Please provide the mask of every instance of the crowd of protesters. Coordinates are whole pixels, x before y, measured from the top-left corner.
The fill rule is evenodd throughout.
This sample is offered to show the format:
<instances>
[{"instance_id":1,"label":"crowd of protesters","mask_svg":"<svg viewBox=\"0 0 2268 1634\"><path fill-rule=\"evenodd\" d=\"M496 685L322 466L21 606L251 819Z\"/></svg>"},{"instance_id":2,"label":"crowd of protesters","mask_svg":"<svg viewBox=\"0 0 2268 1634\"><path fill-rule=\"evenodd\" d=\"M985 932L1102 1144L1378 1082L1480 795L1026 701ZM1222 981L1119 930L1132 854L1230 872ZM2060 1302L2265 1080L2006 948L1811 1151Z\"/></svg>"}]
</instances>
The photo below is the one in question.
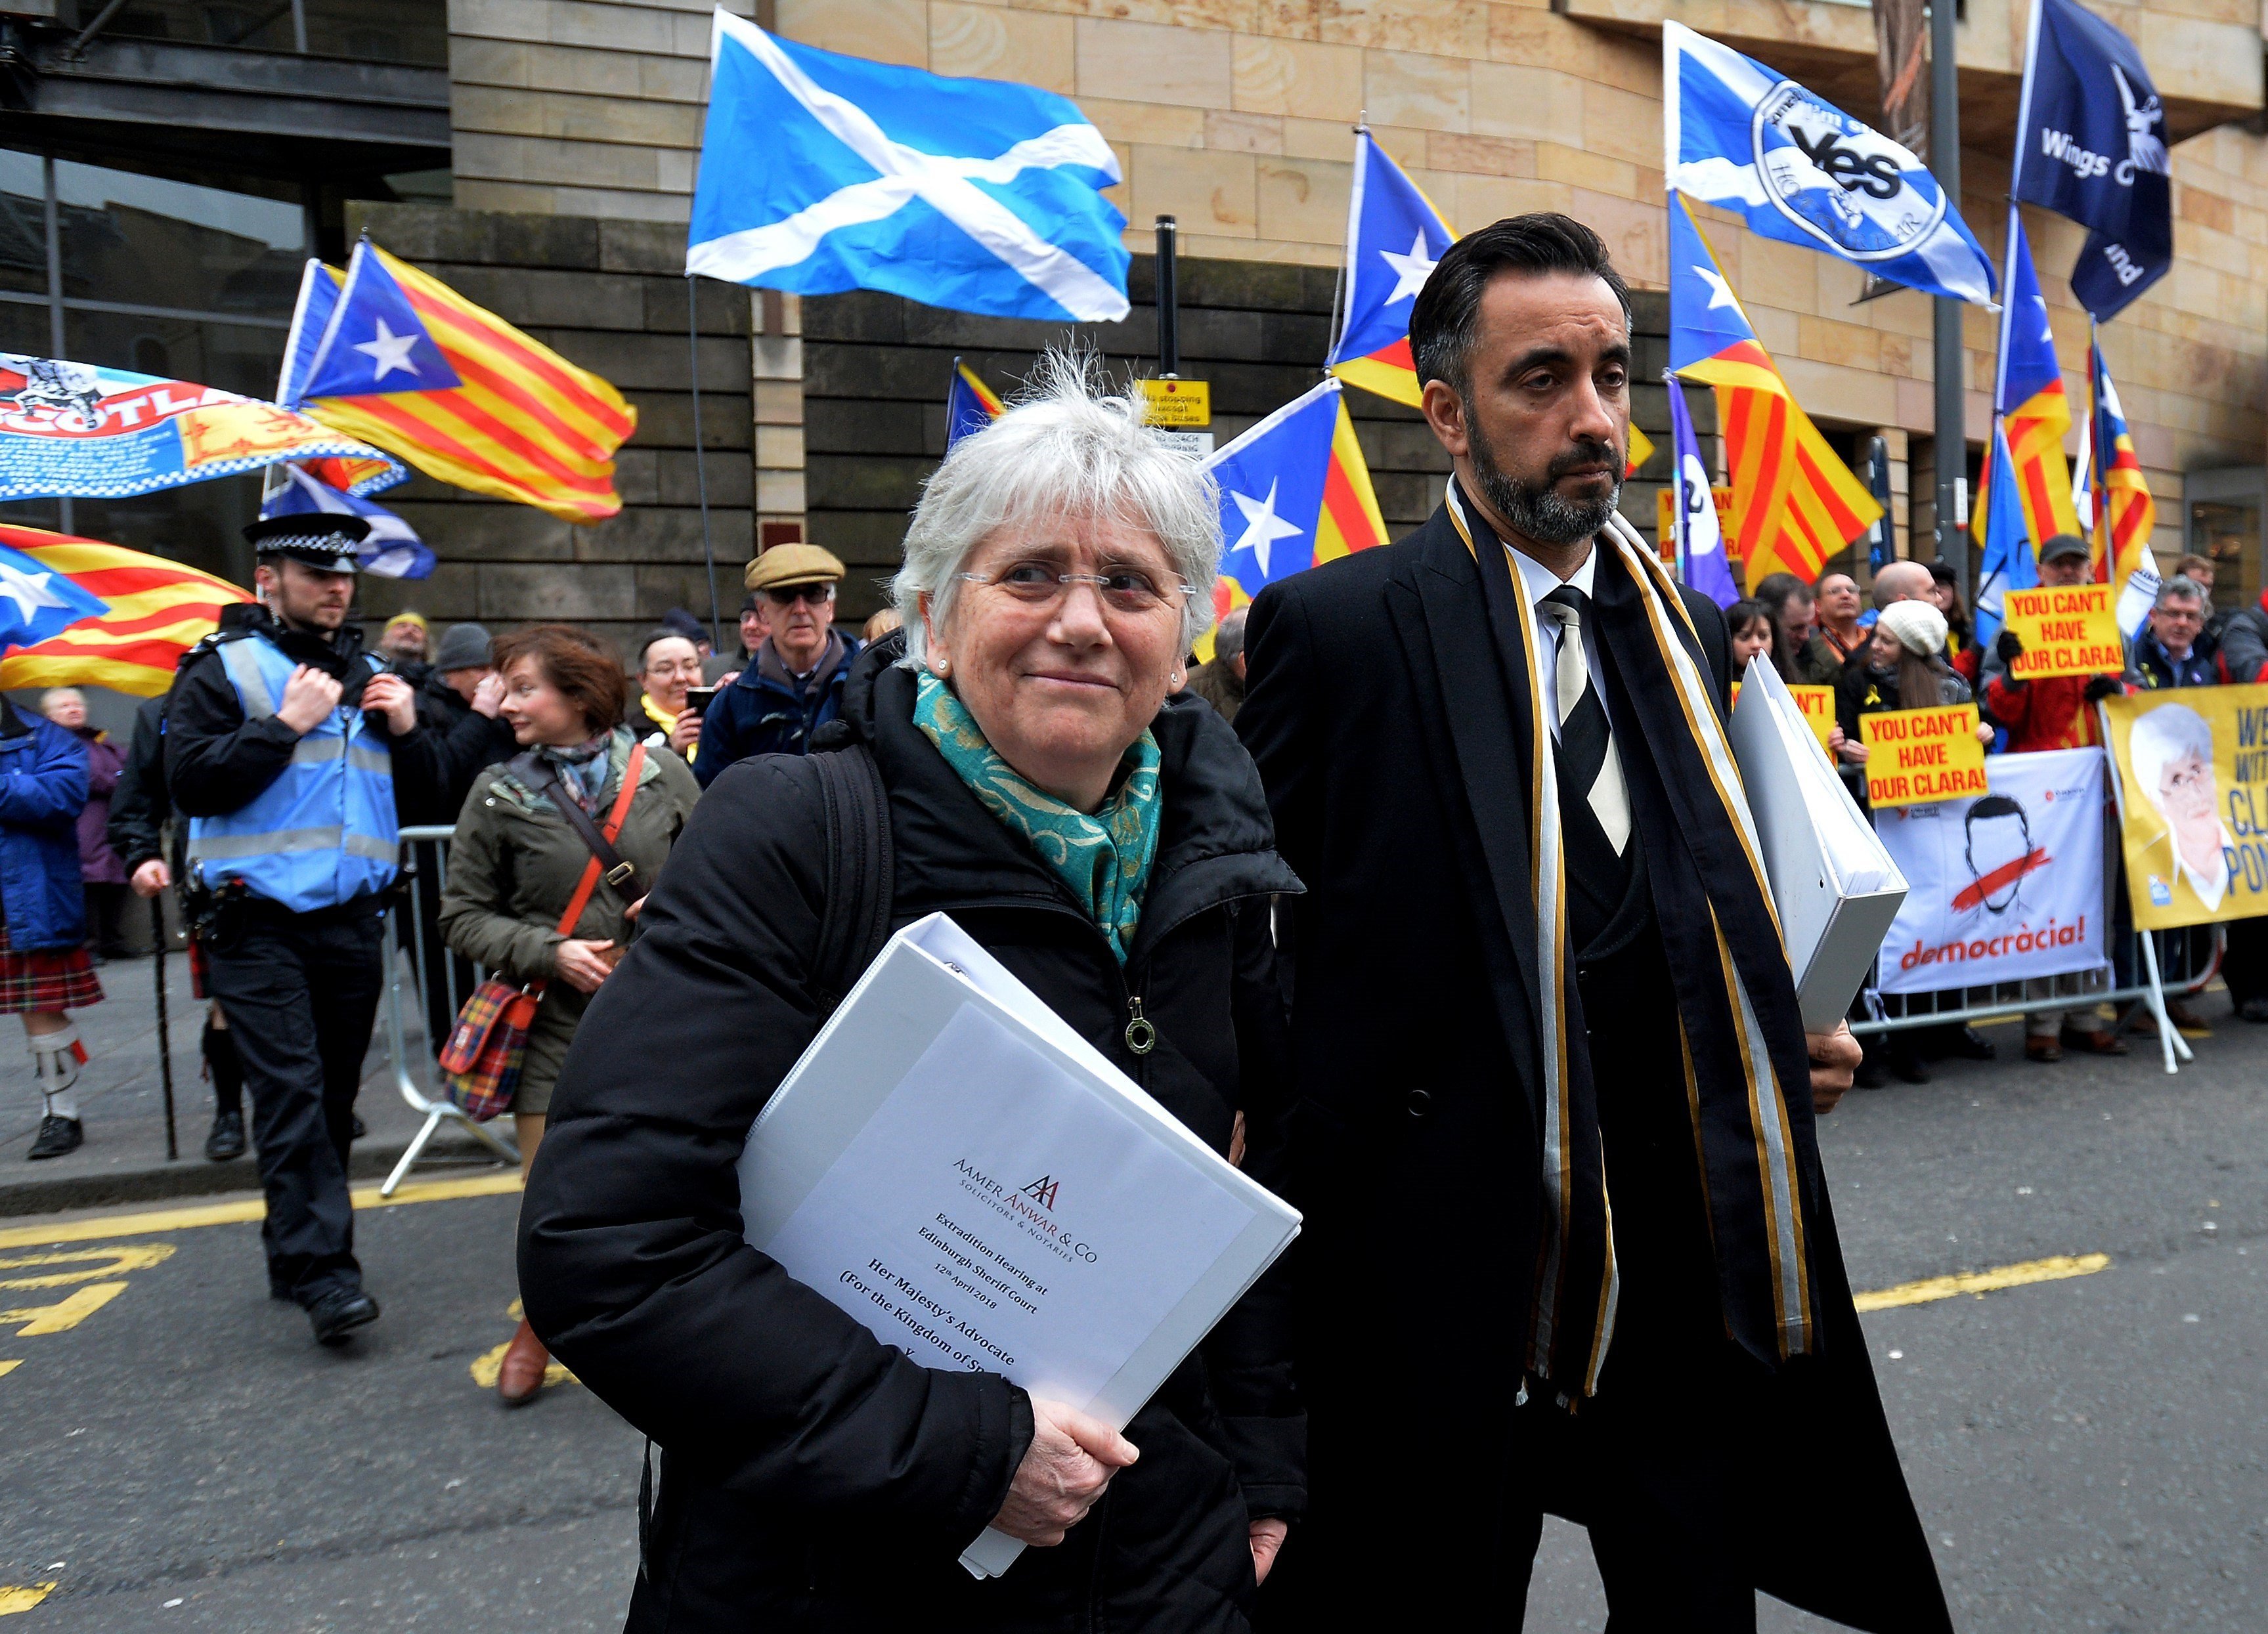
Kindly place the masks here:
<instances>
[{"instance_id":1,"label":"crowd of protesters","mask_svg":"<svg viewBox=\"0 0 2268 1634\"><path fill-rule=\"evenodd\" d=\"M2099 701L2121 693L2268 681L2268 594L2254 607L2216 610L2213 561L2188 554L2161 583L2147 618L2127 636L2122 672L2021 681L2010 670L2022 644L2006 628L1980 646L1948 564L1897 560L1878 569L1864 594L1852 573L1831 568L1811 584L1786 572L1770 574L1726 611L1737 671L1759 656L1789 684L1833 688L1836 716L1828 747L1854 797L1864 808L1867 751L1859 723L1869 712L1976 702L1988 753L2023 753L2100 746ZM1927 1082L1929 1053L1992 1059L1994 1047L1972 1027L1946 1027L1889 1034L1857 1073L1860 1087L1881 1087L1890 1077ZM2103 1056L2129 1053L2104 1006L2086 1004L2026 1016L2026 1057L2040 1063L2060 1061L2067 1049ZM2268 940L2257 920L2230 924L2223 969L2235 1013L2249 1022L2268 1023ZM2046 540L2037 556L2041 585L2071 585L2093 578L2088 541L2068 534ZM2169 998L2169 1018L2191 1036L2208 1034L2211 1021L2191 999ZM2136 1029L2155 1024L2138 1010Z\"/></svg>"}]
</instances>

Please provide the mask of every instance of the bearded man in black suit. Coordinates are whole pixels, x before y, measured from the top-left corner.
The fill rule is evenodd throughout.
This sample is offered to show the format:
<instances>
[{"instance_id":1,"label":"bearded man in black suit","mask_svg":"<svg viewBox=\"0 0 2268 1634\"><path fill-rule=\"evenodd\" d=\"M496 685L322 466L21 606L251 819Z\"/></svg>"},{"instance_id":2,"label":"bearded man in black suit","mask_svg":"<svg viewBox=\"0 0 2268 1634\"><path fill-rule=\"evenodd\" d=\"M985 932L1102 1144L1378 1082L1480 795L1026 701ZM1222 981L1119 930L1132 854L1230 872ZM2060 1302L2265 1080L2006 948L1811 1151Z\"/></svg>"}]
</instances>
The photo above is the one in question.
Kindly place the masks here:
<instances>
[{"instance_id":1,"label":"bearded man in black suit","mask_svg":"<svg viewBox=\"0 0 2268 1634\"><path fill-rule=\"evenodd\" d=\"M1265 781L1282 851L1309 887L1296 912L1294 1146L1314 1503L1265 1622L1280 1628L1517 1626L1545 1513L1587 1526L1618 1634L1755 1630L1757 1590L1867 1630L1949 1630L1944 1600L1882 1415L1836 1239L1812 1123L1847 1086L1859 1051L1846 1031L1806 1038L1723 719L1729 681L1726 624L1615 514L1628 438L1631 352L1627 293L1594 232L1563 215L1504 220L1452 246L1414 305L1410 335L1428 422L1454 467L1445 503L1416 534L1277 583L1256 600L1248 627L1248 696L1237 725Z\"/></svg>"}]
</instances>

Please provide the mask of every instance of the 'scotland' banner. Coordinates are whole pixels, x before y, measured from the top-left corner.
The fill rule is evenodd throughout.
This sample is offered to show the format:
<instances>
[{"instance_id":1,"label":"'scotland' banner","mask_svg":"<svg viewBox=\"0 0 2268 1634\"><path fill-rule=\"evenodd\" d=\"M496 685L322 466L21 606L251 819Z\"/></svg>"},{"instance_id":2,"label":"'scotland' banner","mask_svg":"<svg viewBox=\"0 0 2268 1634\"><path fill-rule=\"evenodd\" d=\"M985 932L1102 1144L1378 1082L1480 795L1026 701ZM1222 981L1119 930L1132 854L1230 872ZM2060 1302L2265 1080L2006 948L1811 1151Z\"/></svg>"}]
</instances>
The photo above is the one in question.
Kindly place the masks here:
<instances>
[{"instance_id":1,"label":"'scotland' banner","mask_svg":"<svg viewBox=\"0 0 2268 1634\"><path fill-rule=\"evenodd\" d=\"M377 451L293 409L214 388L68 361L0 353L0 500L70 495L116 499L254 470L284 460L342 458L377 462L356 492L373 491L400 479L400 467Z\"/></svg>"},{"instance_id":2,"label":"'scotland' banner","mask_svg":"<svg viewBox=\"0 0 2268 1634\"><path fill-rule=\"evenodd\" d=\"M2117 758L2123 797L2123 843L2133 918L2138 927L2151 930L2236 919L2268 913L2268 685L2191 688L2105 700L2102 706L2108 740Z\"/></svg>"},{"instance_id":3,"label":"'scotland' banner","mask_svg":"<svg viewBox=\"0 0 2268 1634\"><path fill-rule=\"evenodd\" d=\"M1939 990L2095 970L2104 964L2103 755L2091 748L1988 757L1988 793L1975 799L1877 810L1876 832L1911 887L1881 948L1877 984L1882 993Z\"/></svg>"}]
</instances>

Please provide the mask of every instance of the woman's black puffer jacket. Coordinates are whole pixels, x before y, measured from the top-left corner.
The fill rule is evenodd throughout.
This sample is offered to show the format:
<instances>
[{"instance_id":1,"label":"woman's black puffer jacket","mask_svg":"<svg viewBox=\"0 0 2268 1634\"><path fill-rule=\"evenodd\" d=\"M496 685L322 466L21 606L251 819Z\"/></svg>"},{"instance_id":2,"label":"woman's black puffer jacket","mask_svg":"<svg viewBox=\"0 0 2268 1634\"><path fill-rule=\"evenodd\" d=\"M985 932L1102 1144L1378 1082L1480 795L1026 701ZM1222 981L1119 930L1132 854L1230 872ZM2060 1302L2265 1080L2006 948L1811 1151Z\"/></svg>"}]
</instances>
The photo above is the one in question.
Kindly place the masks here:
<instances>
[{"instance_id":1,"label":"woman's black puffer jacket","mask_svg":"<svg viewBox=\"0 0 2268 1634\"><path fill-rule=\"evenodd\" d=\"M1256 1286L1127 1429L1142 1454L1060 1547L1029 1549L1001 1579L972 1580L955 1558L998 1511L1033 1430L1029 1401L1002 1377L924 1369L743 1241L735 1166L752 1121L819 1027L811 983L823 905L825 823L815 768L800 757L765 756L728 769L701 800L644 910L644 933L596 996L569 1056L521 1213L520 1284L533 1326L581 1380L664 1449L656 1510L628 1627L642 1630L1242 1630L1253 1593L1248 1519L1300 1513L1305 1499L1305 1424L1291 1376L1282 1266ZM1123 972L1101 934L1047 865L983 807L911 722L913 675L868 662L852 681L844 718L873 747L889 794L895 858L894 924L943 909L1200 1137L1225 1153L1238 1110L1247 1115L1247 1172L1276 1185L1287 1095L1283 1018L1268 929L1269 897L1300 887L1277 854L1258 777L1233 733L1201 700L1169 700L1152 727L1161 747L1161 838L1132 953ZM1125 1042L1134 997L1159 1035L1144 1056Z\"/></svg>"}]
</instances>

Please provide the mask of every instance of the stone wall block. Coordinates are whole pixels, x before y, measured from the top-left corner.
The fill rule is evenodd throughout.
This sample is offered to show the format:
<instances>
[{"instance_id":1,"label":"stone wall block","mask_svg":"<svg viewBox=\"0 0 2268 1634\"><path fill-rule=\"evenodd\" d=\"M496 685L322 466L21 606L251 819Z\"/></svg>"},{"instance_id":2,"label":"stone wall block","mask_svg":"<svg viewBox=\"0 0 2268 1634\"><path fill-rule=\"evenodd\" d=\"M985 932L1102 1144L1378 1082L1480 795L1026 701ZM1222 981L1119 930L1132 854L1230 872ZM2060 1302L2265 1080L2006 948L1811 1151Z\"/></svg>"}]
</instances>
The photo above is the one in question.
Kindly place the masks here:
<instances>
[{"instance_id":1,"label":"stone wall block","mask_svg":"<svg viewBox=\"0 0 2268 1634\"><path fill-rule=\"evenodd\" d=\"M999 5L960 4L957 0L932 0L929 9L929 68L937 73L1027 83L1068 96L1077 89L1073 18L1017 13Z\"/></svg>"},{"instance_id":2,"label":"stone wall block","mask_svg":"<svg viewBox=\"0 0 2268 1634\"><path fill-rule=\"evenodd\" d=\"M684 335L593 329L562 329L530 325L527 332L582 366L600 375L620 390L684 391L689 388L688 373L693 365ZM747 342L728 335L703 335L696 347L703 393L732 393L745 400L748 384ZM634 292L626 316L637 316L639 302Z\"/></svg>"},{"instance_id":3,"label":"stone wall block","mask_svg":"<svg viewBox=\"0 0 2268 1634\"><path fill-rule=\"evenodd\" d=\"M430 577L422 580L390 579L364 575L357 584L356 607L361 619L382 629L384 621L404 610L416 610L435 622L453 622L478 617L476 569L469 563L440 563Z\"/></svg>"},{"instance_id":4,"label":"stone wall block","mask_svg":"<svg viewBox=\"0 0 2268 1634\"><path fill-rule=\"evenodd\" d=\"M777 0L777 30L786 38L875 61L919 68L929 68L929 21L924 0L862 0L858 5L844 5L838 0Z\"/></svg>"},{"instance_id":5,"label":"stone wall block","mask_svg":"<svg viewBox=\"0 0 2268 1634\"><path fill-rule=\"evenodd\" d=\"M549 620L631 619L636 616L633 569L626 564L586 563L568 573L551 566L485 563L477 568L478 616L503 623Z\"/></svg>"},{"instance_id":6,"label":"stone wall block","mask_svg":"<svg viewBox=\"0 0 2268 1634\"><path fill-rule=\"evenodd\" d=\"M735 457L735 451L726 450L707 454L697 467L692 450L655 450L652 497L640 503L697 507L701 497L699 484L701 472L705 471L708 501L713 511L721 508L747 509L755 504L755 470L746 460Z\"/></svg>"},{"instance_id":7,"label":"stone wall block","mask_svg":"<svg viewBox=\"0 0 2268 1634\"><path fill-rule=\"evenodd\" d=\"M607 562L640 563L701 562L704 555L699 508L649 506L625 512L603 522L574 530L574 559L582 563ZM740 563L753 554L753 520L746 509L723 509L712 504L709 516L710 536L720 563Z\"/></svg>"},{"instance_id":8,"label":"stone wall block","mask_svg":"<svg viewBox=\"0 0 2268 1634\"><path fill-rule=\"evenodd\" d=\"M1357 117L1364 106L1363 55L1359 48L1240 33L1232 41L1233 105L1238 111L1345 122Z\"/></svg>"},{"instance_id":9,"label":"stone wall block","mask_svg":"<svg viewBox=\"0 0 2268 1634\"><path fill-rule=\"evenodd\" d=\"M679 276L645 276L637 280L643 307L643 327L648 333L670 334L681 338L686 333L688 312L688 291L697 286L700 327L703 335L749 336L753 326L751 303L745 290L705 279L695 280ZM680 239L678 256L682 257L681 232L674 232ZM611 321L619 325L623 314L617 312ZM643 228L652 224L634 224Z\"/></svg>"},{"instance_id":10,"label":"stone wall block","mask_svg":"<svg viewBox=\"0 0 2268 1634\"><path fill-rule=\"evenodd\" d=\"M1096 18L1080 18L1075 20L1076 72L1079 92L1133 101L1211 108L1233 107L1233 43L1230 33Z\"/></svg>"},{"instance_id":11,"label":"stone wall block","mask_svg":"<svg viewBox=\"0 0 2268 1634\"><path fill-rule=\"evenodd\" d=\"M438 556L482 561L564 561L573 558L572 526L529 505L492 504L440 504L395 499L396 489L383 497L382 503L402 517Z\"/></svg>"},{"instance_id":12,"label":"stone wall block","mask_svg":"<svg viewBox=\"0 0 2268 1634\"><path fill-rule=\"evenodd\" d=\"M637 407L639 417L637 439L650 445L689 449L693 446L690 394L626 391L623 395ZM753 441L753 427L747 394L745 386L731 393L704 391L702 395L703 432L705 448L713 451L747 451Z\"/></svg>"}]
</instances>

